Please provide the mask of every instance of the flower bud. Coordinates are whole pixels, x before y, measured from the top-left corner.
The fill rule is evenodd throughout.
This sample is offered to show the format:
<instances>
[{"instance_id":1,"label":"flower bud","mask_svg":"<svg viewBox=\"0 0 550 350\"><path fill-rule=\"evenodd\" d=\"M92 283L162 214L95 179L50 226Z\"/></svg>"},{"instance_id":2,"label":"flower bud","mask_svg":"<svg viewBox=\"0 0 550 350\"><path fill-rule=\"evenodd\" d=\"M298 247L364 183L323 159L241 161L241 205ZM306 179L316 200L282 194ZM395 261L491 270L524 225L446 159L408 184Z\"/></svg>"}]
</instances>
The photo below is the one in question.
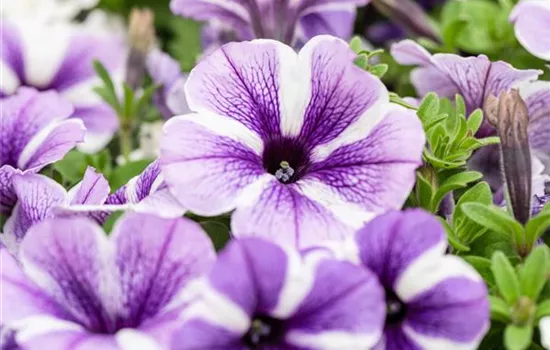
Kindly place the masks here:
<instances>
[{"instance_id":1,"label":"flower bud","mask_svg":"<svg viewBox=\"0 0 550 350\"><path fill-rule=\"evenodd\" d=\"M494 96L489 97L486 101L486 115L488 119L496 128L501 141L500 145L502 169L506 185L508 197L514 215L517 220L523 224L529 220L531 212L531 200L532 182L531 157L527 130L529 119L528 111L525 103L520 96L518 90L513 89L509 92L502 92L498 99L498 106Z\"/></svg>"},{"instance_id":2,"label":"flower bud","mask_svg":"<svg viewBox=\"0 0 550 350\"><path fill-rule=\"evenodd\" d=\"M128 35L129 37L130 51L127 62L127 71L126 82L134 91L142 85L146 67L146 58L148 53L153 46L155 41L154 19L154 15L152 11L148 9L137 9L133 8L130 14L129 21L129 30Z\"/></svg>"}]
</instances>

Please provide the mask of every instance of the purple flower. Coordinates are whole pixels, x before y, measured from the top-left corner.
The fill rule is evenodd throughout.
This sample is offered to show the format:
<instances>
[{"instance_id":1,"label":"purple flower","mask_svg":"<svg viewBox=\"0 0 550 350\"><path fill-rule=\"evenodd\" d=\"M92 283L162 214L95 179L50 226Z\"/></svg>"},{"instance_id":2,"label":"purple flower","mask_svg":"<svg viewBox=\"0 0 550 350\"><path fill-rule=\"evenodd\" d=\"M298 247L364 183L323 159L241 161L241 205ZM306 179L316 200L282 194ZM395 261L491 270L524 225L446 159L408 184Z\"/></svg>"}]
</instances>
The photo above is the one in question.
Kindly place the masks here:
<instances>
[{"instance_id":1,"label":"purple flower","mask_svg":"<svg viewBox=\"0 0 550 350\"><path fill-rule=\"evenodd\" d=\"M258 234L273 240L303 247L314 244L324 239L340 239L349 235L378 213L402 206L415 181L415 170L420 163L425 139L421 124L414 113L390 103L387 90L380 80L354 65L355 55L344 41L328 36L319 36L312 40L297 54L289 47L275 41L267 40L228 44L203 60L191 73L186 88L189 106L197 113L170 119L165 126L165 136L161 144L160 164L167 184L183 206L200 215L213 216L235 210L232 216L232 232L237 237Z\"/></svg>"},{"instance_id":2,"label":"purple flower","mask_svg":"<svg viewBox=\"0 0 550 350\"><path fill-rule=\"evenodd\" d=\"M106 179L92 168L88 168L81 182L67 192L60 184L45 176L36 174L13 175L13 187L17 202L12 214L5 223L3 239L7 247L12 253L16 254L20 243L29 229L33 226L49 218L81 215L95 219L98 223L103 224L105 220L112 212L125 210L153 214L167 218L174 218L181 217L185 212L177 200L173 197L164 183L157 162L153 162L139 175L133 178L125 185L109 196L110 188Z\"/></svg>"},{"instance_id":3,"label":"purple flower","mask_svg":"<svg viewBox=\"0 0 550 350\"><path fill-rule=\"evenodd\" d=\"M100 36L93 36L83 28L64 24L50 25L18 21L14 22L3 20L0 29L1 53L0 62L3 76L0 85L0 96L12 95L19 86L33 87L40 91L55 90L72 103L75 109L72 116L83 120L87 130L84 144L80 146L83 150L92 152L100 149L107 143L118 128L118 120L113 110L100 99L92 89L101 83L95 74L92 62L99 59L112 74L122 74L124 69L125 51L119 40Z\"/></svg>"},{"instance_id":4,"label":"purple flower","mask_svg":"<svg viewBox=\"0 0 550 350\"><path fill-rule=\"evenodd\" d=\"M544 60L550 61L550 3L546 0L523 0L514 7L510 16L510 20L514 25L515 33L518 40L530 53Z\"/></svg>"},{"instance_id":5,"label":"purple flower","mask_svg":"<svg viewBox=\"0 0 550 350\"><path fill-rule=\"evenodd\" d=\"M84 139L85 127L80 119L68 119L74 110L71 105L54 92L40 93L33 89L21 88L14 96L0 99L0 213L8 214L15 204L15 194L12 187L12 178L14 174L36 173L49 164L61 159L72 148Z\"/></svg>"},{"instance_id":6,"label":"purple flower","mask_svg":"<svg viewBox=\"0 0 550 350\"><path fill-rule=\"evenodd\" d=\"M441 97L453 98L457 93L464 98L468 114L479 108L483 108L486 100L489 95L499 96L501 91L506 91L523 83L535 80L543 72L539 70L519 70L514 68L509 64L502 61L492 62L484 55L464 58L453 54L436 54L432 56L428 51L412 40L405 40L392 45L391 54L398 63L405 65L412 65L419 66L411 72L411 81L420 97L430 92L435 92ZM478 133L479 138L496 133L494 128L486 121Z\"/></svg>"},{"instance_id":7,"label":"purple flower","mask_svg":"<svg viewBox=\"0 0 550 350\"><path fill-rule=\"evenodd\" d=\"M313 254L302 257L296 252L257 238L247 238L232 242L219 256L200 291L200 299L186 309L183 317L186 321L180 330L176 331L172 344L173 350L226 349L368 349L377 342L382 331L384 314L383 291L375 277L367 270L348 262L329 259L316 258Z\"/></svg>"},{"instance_id":8,"label":"purple flower","mask_svg":"<svg viewBox=\"0 0 550 350\"><path fill-rule=\"evenodd\" d=\"M108 239L98 225L88 219L80 218L50 220L33 227L22 242L19 265L5 249L0 249L2 268L0 275L3 290L1 294L3 324L16 332L15 339L22 348L67 350L78 349L162 349L167 345L180 310L178 300L184 288L196 278L209 271L216 257L211 242L198 224L186 219L164 219L145 214L129 214L122 218Z\"/></svg>"},{"instance_id":9,"label":"purple flower","mask_svg":"<svg viewBox=\"0 0 550 350\"><path fill-rule=\"evenodd\" d=\"M377 217L357 233L355 238L360 262L368 269L377 275L386 292L387 314L383 338L375 349L476 349L489 327L489 306L486 287L480 275L469 265L458 257L444 254L447 244L444 229L436 218L420 210L410 210L403 212L393 211Z\"/></svg>"},{"instance_id":10,"label":"purple flower","mask_svg":"<svg viewBox=\"0 0 550 350\"><path fill-rule=\"evenodd\" d=\"M205 28L204 40L205 52L209 52L214 48L231 41L240 41L261 38L275 39L292 46L300 46L316 35L325 34L333 35L347 39L352 33L356 7L366 5L370 0L236 0L215 1L205 0L172 0L170 6L173 13L210 23Z\"/></svg>"},{"instance_id":11,"label":"purple flower","mask_svg":"<svg viewBox=\"0 0 550 350\"><path fill-rule=\"evenodd\" d=\"M184 86L188 78L188 74L182 74L179 63L170 57L169 55L158 50L154 50L147 56L147 69L152 78L154 83L161 86L153 96L153 100L164 119L168 119L173 116L186 114L190 112L184 92Z\"/></svg>"},{"instance_id":12,"label":"purple flower","mask_svg":"<svg viewBox=\"0 0 550 350\"><path fill-rule=\"evenodd\" d=\"M88 168L81 182L76 185L68 192L59 184L46 176L30 173L22 175L17 174L12 177L13 189L17 202L10 217L6 220L2 241L13 255L18 254L20 244L28 231L31 227L47 219L64 215L72 206L89 205L99 205L104 203L109 193L110 189L106 180L92 168Z\"/></svg>"}]
</instances>

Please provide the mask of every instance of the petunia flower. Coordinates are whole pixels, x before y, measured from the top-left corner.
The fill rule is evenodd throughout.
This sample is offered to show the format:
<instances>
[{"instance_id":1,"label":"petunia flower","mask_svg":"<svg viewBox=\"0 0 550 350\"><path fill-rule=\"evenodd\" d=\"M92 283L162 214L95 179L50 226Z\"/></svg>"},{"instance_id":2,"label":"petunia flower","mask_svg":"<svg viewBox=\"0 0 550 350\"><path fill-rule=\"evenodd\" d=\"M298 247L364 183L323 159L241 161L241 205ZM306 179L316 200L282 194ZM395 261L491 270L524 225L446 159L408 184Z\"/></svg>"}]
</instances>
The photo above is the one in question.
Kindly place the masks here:
<instances>
[{"instance_id":1,"label":"petunia flower","mask_svg":"<svg viewBox=\"0 0 550 350\"><path fill-rule=\"evenodd\" d=\"M234 210L231 222L233 234L238 237L257 234L279 242L305 247L326 239L340 239L350 235L376 214L402 206L415 181L415 169L419 166L425 137L421 124L413 112L389 103L388 91L379 79L355 66L353 62L355 55L342 40L328 36L319 36L311 40L297 55L290 47L275 41L267 40L228 44L203 60L191 73L186 88L189 107L196 113L170 119L165 126L165 136L161 143L160 165L167 184L184 207L200 215L215 216Z\"/></svg>"},{"instance_id":2,"label":"petunia flower","mask_svg":"<svg viewBox=\"0 0 550 350\"><path fill-rule=\"evenodd\" d=\"M14 205L16 200L12 185L12 178L14 174L36 173L49 164L61 159L67 152L84 139L85 128L81 120L75 118L68 119L73 112L72 105L54 92L48 92L40 93L33 89L21 88L14 96L0 99L0 213L9 214Z\"/></svg>"},{"instance_id":3,"label":"petunia flower","mask_svg":"<svg viewBox=\"0 0 550 350\"><path fill-rule=\"evenodd\" d=\"M371 0L245 0L210 1L206 0L171 0L170 7L173 13L198 20L207 22L203 34L203 41L204 51L208 53L223 44L233 41L241 41L259 38L275 39L292 46L300 46L316 35L329 34L346 39L351 36L356 12L356 7L366 5Z\"/></svg>"},{"instance_id":4,"label":"petunia flower","mask_svg":"<svg viewBox=\"0 0 550 350\"><path fill-rule=\"evenodd\" d=\"M345 349L349 350L369 348L377 342L381 334L384 314L383 291L375 277L367 270L346 261L301 257L297 251L287 249L258 238L247 238L231 242L220 254L217 261L199 292L200 299L191 304L184 312L183 317L186 321L174 334L172 350L225 349L320 349L329 350Z\"/></svg>"},{"instance_id":5,"label":"petunia flower","mask_svg":"<svg viewBox=\"0 0 550 350\"><path fill-rule=\"evenodd\" d=\"M359 260L362 265L377 275L386 292L386 316L384 336L375 349L401 350L416 349L438 350L443 349L475 349L489 328L489 306L486 287L482 278L472 267L458 257L445 254L447 244L444 229L436 218L420 210L410 210L403 212L392 211L375 218L357 233L355 239Z\"/></svg>"},{"instance_id":6,"label":"petunia flower","mask_svg":"<svg viewBox=\"0 0 550 350\"><path fill-rule=\"evenodd\" d=\"M47 219L52 218L78 215L87 216L96 220L99 224L103 224L107 217L115 211L129 211L154 214L167 218L174 218L181 217L186 211L171 194L164 183L157 162L153 162L139 175L131 179L127 184L110 194L110 186L102 174L98 173L91 167L87 169L81 182L68 191L55 181L45 176L37 174L13 175L13 187L17 202L4 227L3 240L6 246L12 253L17 254L20 242L31 227Z\"/></svg>"},{"instance_id":7,"label":"petunia flower","mask_svg":"<svg viewBox=\"0 0 550 350\"><path fill-rule=\"evenodd\" d=\"M435 92L441 97L454 98L456 94L461 95L464 99L468 114L479 108L483 109L487 98L491 95L498 97L502 91L506 91L512 88L517 87L523 83L535 80L543 72L539 70L519 70L514 68L509 64L502 61L492 62L484 55L473 57L463 57L452 54L438 54L432 55L420 45L411 40L404 40L391 46L391 54L399 64L419 66L411 72L411 80L420 98L430 92ZM478 133L480 137L494 134L496 130L485 121Z\"/></svg>"},{"instance_id":8,"label":"petunia flower","mask_svg":"<svg viewBox=\"0 0 550 350\"><path fill-rule=\"evenodd\" d=\"M93 68L93 60L99 60L110 71L115 80L124 73L125 48L118 39L92 34L87 30L76 25L60 24L47 25L42 23L27 21L17 21L3 20L0 28L1 53L0 60L3 75L0 85L0 96L12 95L19 86L33 87L40 91L55 90L74 105L75 110L72 116L81 119L85 124L87 131L84 144L78 146L85 151L94 152L104 147L118 129L119 123L114 111L92 90L101 83Z\"/></svg>"},{"instance_id":9,"label":"petunia flower","mask_svg":"<svg viewBox=\"0 0 550 350\"><path fill-rule=\"evenodd\" d=\"M64 22L68 22L75 18L81 11L89 10L98 4L99 0L73 0L69 1L61 0L12 0L8 1L2 1L0 4L2 18L15 19L29 19L46 23Z\"/></svg>"},{"instance_id":10,"label":"petunia flower","mask_svg":"<svg viewBox=\"0 0 550 350\"><path fill-rule=\"evenodd\" d=\"M541 344L545 349L549 349L550 347L550 317L546 316L548 317L543 317L539 322L539 329L541 336Z\"/></svg>"},{"instance_id":11,"label":"petunia flower","mask_svg":"<svg viewBox=\"0 0 550 350\"><path fill-rule=\"evenodd\" d=\"M154 83L161 86L153 95L153 101L159 110L164 119L168 119L173 116L185 114L190 112L186 99L184 91L184 86L188 78L188 74L182 74L179 63L172 58L167 54L157 49L148 54L146 64L148 73L150 74Z\"/></svg>"},{"instance_id":12,"label":"petunia flower","mask_svg":"<svg viewBox=\"0 0 550 350\"><path fill-rule=\"evenodd\" d=\"M21 243L20 264L4 249L0 249L2 268L0 272L2 311L2 323L15 331L15 340L22 348L32 350L50 349L71 350L76 348L109 350L166 349L182 305L177 301L184 289L197 278L209 271L215 259L213 245L198 224L186 219L165 219L145 214L129 214L120 219L109 238L94 221L82 218L49 220L33 227Z\"/></svg>"},{"instance_id":13,"label":"petunia flower","mask_svg":"<svg viewBox=\"0 0 550 350\"><path fill-rule=\"evenodd\" d=\"M510 15L509 19L514 25L515 33L516 37L523 47L532 54L544 60L550 61L550 3L546 0L522 0L515 6Z\"/></svg>"}]
</instances>

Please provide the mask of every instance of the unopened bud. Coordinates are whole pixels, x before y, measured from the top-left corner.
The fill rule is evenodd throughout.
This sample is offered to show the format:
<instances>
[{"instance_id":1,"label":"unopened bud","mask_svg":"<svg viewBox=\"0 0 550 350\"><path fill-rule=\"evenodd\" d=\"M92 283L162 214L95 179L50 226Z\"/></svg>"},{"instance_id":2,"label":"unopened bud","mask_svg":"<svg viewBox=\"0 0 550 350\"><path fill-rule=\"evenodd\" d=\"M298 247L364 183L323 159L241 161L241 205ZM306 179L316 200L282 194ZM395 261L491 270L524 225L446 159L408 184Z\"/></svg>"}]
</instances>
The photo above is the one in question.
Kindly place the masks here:
<instances>
[{"instance_id":1,"label":"unopened bud","mask_svg":"<svg viewBox=\"0 0 550 350\"><path fill-rule=\"evenodd\" d=\"M128 34L130 47L130 51L127 62L127 71L126 82L134 91L142 85L146 67L146 59L147 55L152 48L155 42L154 15L152 11L148 9L132 9L129 19L129 30Z\"/></svg>"},{"instance_id":2,"label":"unopened bud","mask_svg":"<svg viewBox=\"0 0 550 350\"><path fill-rule=\"evenodd\" d=\"M502 170L504 174L508 196L513 213L516 219L524 225L529 219L531 212L531 188L532 184L531 173L531 157L527 130L529 119L528 110L525 103L520 96L518 90L513 89L509 92L502 92L498 99L498 107L495 114L495 105L496 105L494 96L490 97L486 100L487 114L487 118L496 128L501 141L500 145Z\"/></svg>"},{"instance_id":3,"label":"unopened bud","mask_svg":"<svg viewBox=\"0 0 550 350\"><path fill-rule=\"evenodd\" d=\"M427 38L435 42L441 42L441 38L439 34L431 23L429 17L421 6L414 1L410 0L374 0L373 3L377 10L384 14L410 34L414 36Z\"/></svg>"},{"instance_id":4,"label":"unopened bud","mask_svg":"<svg viewBox=\"0 0 550 350\"><path fill-rule=\"evenodd\" d=\"M535 315L536 308L536 304L527 297L522 295L518 300L512 311L512 320L515 325L520 326L525 326L531 322Z\"/></svg>"}]
</instances>

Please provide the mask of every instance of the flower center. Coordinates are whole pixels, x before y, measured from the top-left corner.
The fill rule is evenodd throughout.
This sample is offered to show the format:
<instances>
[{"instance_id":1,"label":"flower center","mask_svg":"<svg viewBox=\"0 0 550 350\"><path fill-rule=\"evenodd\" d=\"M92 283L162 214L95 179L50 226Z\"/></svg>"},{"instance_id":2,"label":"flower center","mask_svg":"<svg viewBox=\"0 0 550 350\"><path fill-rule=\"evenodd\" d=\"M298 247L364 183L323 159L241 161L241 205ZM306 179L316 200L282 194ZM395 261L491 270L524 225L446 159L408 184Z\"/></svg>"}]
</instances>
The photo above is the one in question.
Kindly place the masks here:
<instances>
[{"instance_id":1,"label":"flower center","mask_svg":"<svg viewBox=\"0 0 550 350\"><path fill-rule=\"evenodd\" d=\"M386 325L395 325L399 324L406 318L407 312L407 307L392 290L386 289Z\"/></svg>"},{"instance_id":2,"label":"flower center","mask_svg":"<svg viewBox=\"0 0 550 350\"><path fill-rule=\"evenodd\" d=\"M284 334L284 322L280 320L264 315L254 316L251 325L247 333L242 337L242 342L248 350L260 349L266 345L278 345L280 344Z\"/></svg>"},{"instance_id":3,"label":"flower center","mask_svg":"<svg viewBox=\"0 0 550 350\"><path fill-rule=\"evenodd\" d=\"M296 140L288 138L277 138L266 142L263 154L263 168L269 173L274 175L278 181L284 184L292 183L297 181L305 175L310 163L309 156L302 145Z\"/></svg>"}]
</instances>

